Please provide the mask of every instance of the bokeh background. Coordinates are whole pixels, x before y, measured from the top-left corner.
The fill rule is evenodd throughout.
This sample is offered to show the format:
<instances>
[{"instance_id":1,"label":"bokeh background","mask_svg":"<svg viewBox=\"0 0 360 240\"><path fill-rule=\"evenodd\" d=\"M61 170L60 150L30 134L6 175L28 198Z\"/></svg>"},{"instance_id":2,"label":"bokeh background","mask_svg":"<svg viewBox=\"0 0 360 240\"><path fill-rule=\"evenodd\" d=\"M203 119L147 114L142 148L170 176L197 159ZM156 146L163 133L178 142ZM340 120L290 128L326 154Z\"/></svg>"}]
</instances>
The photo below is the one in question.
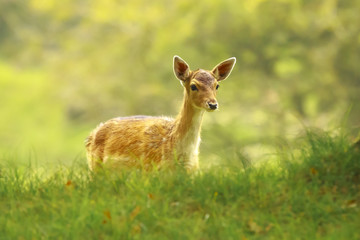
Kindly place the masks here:
<instances>
[{"instance_id":1,"label":"bokeh background","mask_svg":"<svg viewBox=\"0 0 360 240\"><path fill-rule=\"evenodd\" d=\"M0 0L0 157L5 160L9 157L16 162L36 161L42 164L70 164L76 159L84 159L84 140L90 131L100 122L113 117L139 114L176 116L184 93L172 71L172 56L177 54L187 61L192 69L202 68L210 69L226 58L236 56L237 63L230 78L222 83L218 95L220 111L205 115L202 134L201 165L225 163L246 154L251 159L267 159L274 153L279 143L297 137L306 126L316 127L327 130L335 130L345 122L351 136L356 137L360 127L360 0L197 0L157 1L135 0L130 1L116 0L91 1L87 0Z\"/></svg>"}]
</instances>

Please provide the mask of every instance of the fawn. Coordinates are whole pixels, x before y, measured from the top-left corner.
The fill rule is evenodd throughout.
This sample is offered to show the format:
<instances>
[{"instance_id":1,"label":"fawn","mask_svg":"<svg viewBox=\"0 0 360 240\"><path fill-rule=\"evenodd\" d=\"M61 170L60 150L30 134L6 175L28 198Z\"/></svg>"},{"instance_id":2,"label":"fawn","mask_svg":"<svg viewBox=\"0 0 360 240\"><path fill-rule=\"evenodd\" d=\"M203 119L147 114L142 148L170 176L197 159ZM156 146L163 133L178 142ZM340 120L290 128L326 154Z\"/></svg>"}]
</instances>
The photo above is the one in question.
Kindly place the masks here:
<instances>
[{"instance_id":1,"label":"fawn","mask_svg":"<svg viewBox=\"0 0 360 240\"><path fill-rule=\"evenodd\" d=\"M144 167L146 170L153 166L161 167L165 164L172 164L177 161L181 164L188 170L193 170L198 168L199 164L198 159L200 140L200 132L204 111L210 112L218 109L218 103L216 99L216 93L219 86L219 82L225 80L231 72L236 62L236 58L230 58L218 64L210 71L199 69L191 72L188 64L178 56L174 56L173 61L173 69L176 76L184 88L184 95L182 107L178 116L174 119L166 117L138 116L122 117L111 119L95 128L86 140L87 157L90 170L94 170L100 167L106 166L111 169L130 167Z\"/></svg>"}]
</instances>

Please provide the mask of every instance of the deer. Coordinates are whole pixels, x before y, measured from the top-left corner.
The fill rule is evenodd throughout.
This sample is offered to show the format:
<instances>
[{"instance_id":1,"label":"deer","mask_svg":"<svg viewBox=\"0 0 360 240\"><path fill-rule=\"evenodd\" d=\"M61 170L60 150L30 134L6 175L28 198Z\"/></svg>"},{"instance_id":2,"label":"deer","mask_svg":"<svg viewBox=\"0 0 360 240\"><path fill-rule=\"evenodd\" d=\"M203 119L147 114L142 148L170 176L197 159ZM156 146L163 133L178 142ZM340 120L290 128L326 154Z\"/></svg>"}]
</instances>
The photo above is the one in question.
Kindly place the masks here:
<instances>
[{"instance_id":1,"label":"deer","mask_svg":"<svg viewBox=\"0 0 360 240\"><path fill-rule=\"evenodd\" d=\"M200 135L204 112L212 112L219 109L219 105L216 99L217 91L220 83L230 75L236 62L236 58L232 57L217 64L211 71L200 69L194 71L190 70L189 65L176 54L173 58L173 70L176 77L180 82L184 89L184 93L183 100L179 114L174 118L159 116L161 117L138 115L126 117L118 117L99 124L90 134L85 141L87 161L90 171L94 171L106 167L111 169L132 168L142 168L149 169L153 167L173 166L175 162L179 164L188 171L199 170L199 157Z\"/></svg>"}]
</instances>

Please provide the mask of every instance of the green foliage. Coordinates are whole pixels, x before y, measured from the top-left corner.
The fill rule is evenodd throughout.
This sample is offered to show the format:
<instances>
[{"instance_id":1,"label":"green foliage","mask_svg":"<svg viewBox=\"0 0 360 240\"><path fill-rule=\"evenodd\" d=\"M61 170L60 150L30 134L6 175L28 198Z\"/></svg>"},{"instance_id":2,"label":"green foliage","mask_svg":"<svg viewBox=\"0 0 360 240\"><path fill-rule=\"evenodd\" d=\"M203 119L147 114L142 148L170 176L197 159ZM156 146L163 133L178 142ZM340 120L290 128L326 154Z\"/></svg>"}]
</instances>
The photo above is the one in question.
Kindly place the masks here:
<instances>
[{"instance_id":1,"label":"green foliage","mask_svg":"<svg viewBox=\"0 0 360 240\"><path fill-rule=\"evenodd\" d=\"M204 126L204 150L232 149L241 147L250 152L260 143L267 149L274 149L274 138L279 137L289 138L302 128L299 120L321 128L331 129L348 108L352 105L352 112L348 118L355 136L359 127L360 103L359 67L360 29L359 1L318 0L314 1L264 0L225 1L211 0L194 2L189 0L167 1L117 1L113 0L97 1L14 0L0 2L0 82L8 86L0 88L1 108L0 143L3 149L23 148L23 153L29 151L24 145L32 145L35 152L41 156L44 148L49 150L48 156L60 159L71 158L83 150L82 140L95 125L112 117L138 114L175 116L180 106L182 91L172 72L172 56L177 54L183 57L194 70L199 67L211 68L221 60L233 56L237 57L237 64L232 74L219 90L221 113L207 114ZM221 160L205 150L201 152L216 161ZM10 132L9 128L21 130Z\"/></svg>"},{"instance_id":2,"label":"green foliage","mask_svg":"<svg viewBox=\"0 0 360 240\"><path fill-rule=\"evenodd\" d=\"M51 158L53 162L58 162L61 158L71 157L70 162L74 159L75 154L79 151L79 145L82 145L84 137L88 131L84 126L76 132L72 129L68 128L64 113L64 104L60 101L55 88L53 86L54 83L47 73L39 70L30 70L22 71L17 69L10 65L0 61L0 85L1 91L0 98L0 102L5 103L1 107L0 130L1 128L0 141L0 151L1 155L8 155L16 158L18 162L28 161L34 158L43 162L46 158ZM65 153L70 150L71 154ZM82 131L81 135L78 133Z\"/></svg>"},{"instance_id":3,"label":"green foliage","mask_svg":"<svg viewBox=\"0 0 360 240\"><path fill-rule=\"evenodd\" d=\"M302 172L296 172L295 174L304 174L300 177L309 181L315 181L325 187L336 187L340 186L352 189L355 191L359 187L355 184L359 183L360 177L360 150L354 146L350 145L344 136L333 138L327 132L317 132L319 133L307 131L308 148L302 149L300 157L301 159L305 159L305 161L301 163Z\"/></svg>"},{"instance_id":4,"label":"green foliage","mask_svg":"<svg viewBox=\"0 0 360 240\"><path fill-rule=\"evenodd\" d=\"M85 166L76 164L72 167L59 167L51 171L47 169L30 167L20 168L9 168L2 164L0 179L0 234L3 239L48 239L52 238L77 239L241 239L358 239L360 190L359 165L360 150L351 146L343 136L331 137L325 133L308 133L307 138L297 145L298 156L291 158L279 153L277 167L266 164L259 167L251 166L246 169L235 167L218 169L212 168L197 174L190 175L181 171L174 172L162 171L144 172L140 170L113 174L107 172L90 177Z\"/></svg>"}]
</instances>

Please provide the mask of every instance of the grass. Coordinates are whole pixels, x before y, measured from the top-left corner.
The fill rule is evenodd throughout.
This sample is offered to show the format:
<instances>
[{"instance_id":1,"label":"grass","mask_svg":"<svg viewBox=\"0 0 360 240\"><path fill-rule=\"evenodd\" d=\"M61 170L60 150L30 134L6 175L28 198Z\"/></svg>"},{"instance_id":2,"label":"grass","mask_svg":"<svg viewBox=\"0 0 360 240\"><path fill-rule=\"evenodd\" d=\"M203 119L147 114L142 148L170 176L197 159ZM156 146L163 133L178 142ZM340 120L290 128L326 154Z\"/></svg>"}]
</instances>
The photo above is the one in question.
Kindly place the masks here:
<instances>
[{"instance_id":1,"label":"grass","mask_svg":"<svg viewBox=\"0 0 360 240\"><path fill-rule=\"evenodd\" d=\"M277 164L264 164L243 168L240 160L239 167L214 167L197 174L190 175L184 172L157 171L147 172L136 170L114 174L108 173L100 174L91 178L85 166L80 164L69 167L59 167L53 170L37 167L1 167L0 180L0 239L360 239L360 214L359 210L360 198L360 150L351 146L346 137L342 136L333 137L326 133L309 133L305 138L296 143L297 148L282 147L279 151Z\"/></svg>"}]
</instances>

